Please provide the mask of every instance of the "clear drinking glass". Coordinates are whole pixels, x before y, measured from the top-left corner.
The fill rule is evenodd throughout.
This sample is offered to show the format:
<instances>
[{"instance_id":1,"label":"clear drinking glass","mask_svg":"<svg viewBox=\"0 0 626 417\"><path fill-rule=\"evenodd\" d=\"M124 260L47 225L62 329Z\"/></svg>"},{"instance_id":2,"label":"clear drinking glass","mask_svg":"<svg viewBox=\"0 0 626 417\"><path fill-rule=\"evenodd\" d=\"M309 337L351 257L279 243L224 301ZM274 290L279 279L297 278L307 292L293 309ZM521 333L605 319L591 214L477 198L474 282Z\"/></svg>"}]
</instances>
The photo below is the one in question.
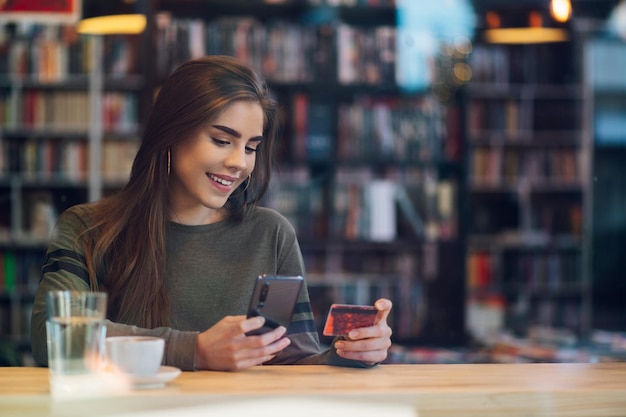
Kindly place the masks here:
<instances>
[{"instance_id":1,"label":"clear drinking glass","mask_svg":"<svg viewBox=\"0 0 626 417\"><path fill-rule=\"evenodd\" d=\"M107 300L107 294L102 292L58 291L52 291L47 294L47 318L46 325L51 395L56 398L89 396L97 393L100 389L98 378L105 366L106 352L105 348L106 328L105 323Z\"/></svg>"}]
</instances>

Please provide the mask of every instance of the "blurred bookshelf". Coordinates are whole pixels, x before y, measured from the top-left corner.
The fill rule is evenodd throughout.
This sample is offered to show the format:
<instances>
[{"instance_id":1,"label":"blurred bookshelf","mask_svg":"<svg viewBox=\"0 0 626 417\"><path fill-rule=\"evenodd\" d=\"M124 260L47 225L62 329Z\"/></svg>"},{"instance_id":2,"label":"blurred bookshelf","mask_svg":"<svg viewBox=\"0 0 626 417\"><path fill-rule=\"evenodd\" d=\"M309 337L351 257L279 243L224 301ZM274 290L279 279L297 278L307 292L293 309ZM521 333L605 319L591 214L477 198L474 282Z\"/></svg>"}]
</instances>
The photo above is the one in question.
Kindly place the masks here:
<instances>
[{"instance_id":1,"label":"blurred bookshelf","mask_svg":"<svg viewBox=\"0 0 626 417\"><path fill-rule=\"evenodd\" d=\"M97 39L77 34L73 25L20 22L0 22L0 317L0 336L15 346L24 358L25 363L30 363L30 312L48 239L59 213L73 205L99 198L109 188L118 187L129 176L132 159L139 143L139 97L144 86L138 55L139 37L113 35Z\"/></svg>"},{"instance_id":2,"label":"blurred bookshelf","mask_svg":"<svg viewBox=\"0 0 626 417\"><path fill-rule=\"evenodd\" d=\"M466 275L468 292L466 324L474 340L489 343L495 335L506 334L522 339L529 339L537 328L557 334L563 333L579 342L586 340L590 330L590 280L587 272L588 252L583 230L590 200L589 178L590 150L582 115L586 105L579 60L572 42L559 43L510 45L477 43L469 60L474 76L467 89L467 177L469 193L469 221Z\"/></svg>"}]
</instances>

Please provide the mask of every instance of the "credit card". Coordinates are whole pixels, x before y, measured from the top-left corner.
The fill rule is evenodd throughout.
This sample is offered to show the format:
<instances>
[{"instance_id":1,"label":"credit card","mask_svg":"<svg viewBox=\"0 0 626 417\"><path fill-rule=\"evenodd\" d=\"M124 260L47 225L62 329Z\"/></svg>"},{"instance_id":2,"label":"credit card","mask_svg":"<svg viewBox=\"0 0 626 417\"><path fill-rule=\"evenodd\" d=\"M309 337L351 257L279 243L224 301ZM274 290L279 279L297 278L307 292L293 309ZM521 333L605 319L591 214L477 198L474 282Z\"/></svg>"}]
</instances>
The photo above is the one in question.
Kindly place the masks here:
<instances>
[{"instance_id":1,"label":"credit card","mask_svg":"<svg viewBox=\"0 0 626 417\"><path fill-rule=\"evenodd\" d=\"M341 304L332 304L329 311L323 331L323 335L328 336L346 336L351 330L364 327L368 327L374 325L376 316L378 311L374 306Z\"/></svg>"}]
</instances>

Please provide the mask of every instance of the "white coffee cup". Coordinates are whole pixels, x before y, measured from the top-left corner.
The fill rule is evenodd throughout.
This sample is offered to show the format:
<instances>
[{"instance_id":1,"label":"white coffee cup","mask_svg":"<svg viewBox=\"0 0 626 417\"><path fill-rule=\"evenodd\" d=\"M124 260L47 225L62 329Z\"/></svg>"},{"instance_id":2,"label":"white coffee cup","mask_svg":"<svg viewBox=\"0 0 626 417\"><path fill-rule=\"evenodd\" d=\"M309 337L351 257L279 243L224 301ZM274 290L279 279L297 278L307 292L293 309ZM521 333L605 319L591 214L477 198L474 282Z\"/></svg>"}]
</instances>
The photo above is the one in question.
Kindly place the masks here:
<instances>
[{"instance_id":1,"label":"white coffee cup","mask_svg":"<svg viewBox=\"0 0 626 417\"><path fill-rule=\"evenodd\" d=\"M106 347L108 360L111 367L116 370L136 376L149 376L157 373L161 365L164 353L165 340L159 337L139 336L116 336L116 337L106 337Z\"/></svg>"}]
</instances>

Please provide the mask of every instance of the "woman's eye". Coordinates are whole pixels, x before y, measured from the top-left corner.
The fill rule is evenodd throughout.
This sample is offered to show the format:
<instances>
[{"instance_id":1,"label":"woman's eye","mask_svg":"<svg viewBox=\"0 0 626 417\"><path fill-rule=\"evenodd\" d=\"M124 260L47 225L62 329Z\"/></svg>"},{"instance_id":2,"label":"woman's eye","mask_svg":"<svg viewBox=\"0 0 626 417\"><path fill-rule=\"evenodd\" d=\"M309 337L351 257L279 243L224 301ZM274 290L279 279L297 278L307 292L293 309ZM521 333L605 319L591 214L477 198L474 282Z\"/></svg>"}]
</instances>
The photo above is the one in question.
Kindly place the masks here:
<instances>
[{"instance_id":1,"label":"woman's eye","mask_svg":"<svg viewBox=\"0 0 626 417\"><path fill-rule=\"evenodd\" d=\"M213 142L217 145L222 146L228 145L229 143L228 141L224 141L216 138L212 138Z\"/></svg>"},{"instance_id":2,"label":"woman's eye","mask_svg":"<svg viewBox=\"0 0 626 417\"><path fill-rule=\"evenodd\" d=\"M246 147L246 152L250 153L254 153L258 151L256 150L258 149L250 147Z\"/></svg>"}]
</instances>

